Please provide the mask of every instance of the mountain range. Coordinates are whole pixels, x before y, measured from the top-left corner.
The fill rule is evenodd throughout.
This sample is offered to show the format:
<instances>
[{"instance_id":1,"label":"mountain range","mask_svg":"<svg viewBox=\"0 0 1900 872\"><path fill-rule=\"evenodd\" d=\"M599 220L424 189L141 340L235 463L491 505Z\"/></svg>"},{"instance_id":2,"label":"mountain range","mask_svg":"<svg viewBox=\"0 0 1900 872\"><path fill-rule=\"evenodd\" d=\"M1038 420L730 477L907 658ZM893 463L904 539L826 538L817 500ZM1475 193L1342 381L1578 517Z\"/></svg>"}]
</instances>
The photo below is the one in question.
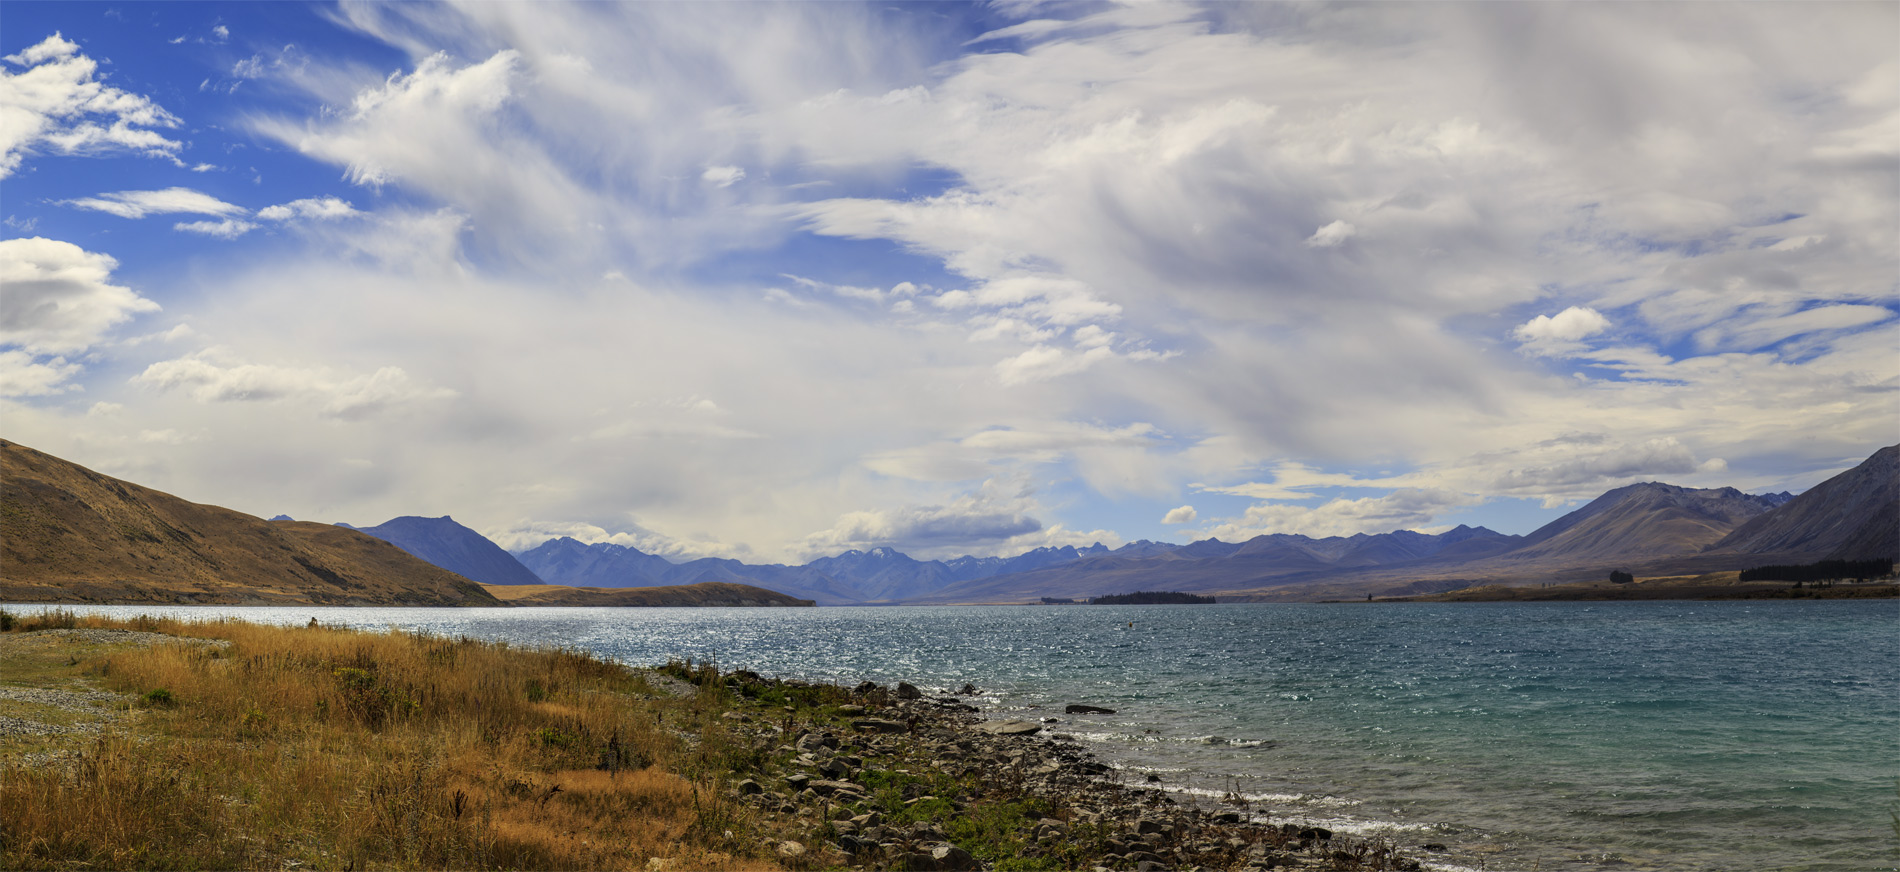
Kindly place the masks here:
<instances>
[{"instance_id":1,"label":"mountain range","mask_svg":"<svg viewBox=\"0 0 1900 872\"><path fill-rule=\"evenodd\" d=\"M1464 525L1435 535L1413 531L1321 538L1275 533L1233 543L1212 538L1181 545L1144 540L1120 546L1041 548L1013 556L920 561L887 547L856 550L795 566L706 557L679 563L626 546L558 538L513 555L453 519L405 516L368 528L261 519L120 481L0 439L0 547L0 602L291 602L373 604L494 605L502 601L544 604L841 604L1027 602L1043 597L1081 598L1137 590L1178 590L1237 600L1292 600L1434 593L1482 583L1522 584L1600 579L1612 568L1653 576L1831 559L1900 558L1900 446L1883 447L1866 461L1800 494L1751 495L1732 488L1694 489L1650 481L1618 488L1522 537Z\"/></svg>"},{"instance_id":2,"label":"mountain range","mask_svg":"<svg viewBox=\"0 0 1900 872\"><path fill-rule=\"evenodd\" d=\"M1427 593L1492 582L1530 583L1601 578L1612 568L1654 574L1728 570L1767 563L1900 556L1900 446L1892 446L1803 494L1748 494L1733 488L1687 488L1654 481L1619 487L1525 536L1463 526L1436 535L1409 531L1322 538L1273 533L1234 543L1211 539L1180 545L1142 541L1116 548L1042 548L1014 557L919 561L888 548L848 552L798 566L756 565L713 557L678 563L624 546L556 538L519 554L519 561L548 583L606 587L722 581L751 583L829 605L888 602L1023 602L1045 597L1079 598L1148 588L1216 594L1235 599L1307 599Z\"/></svg>"}]
</instances>

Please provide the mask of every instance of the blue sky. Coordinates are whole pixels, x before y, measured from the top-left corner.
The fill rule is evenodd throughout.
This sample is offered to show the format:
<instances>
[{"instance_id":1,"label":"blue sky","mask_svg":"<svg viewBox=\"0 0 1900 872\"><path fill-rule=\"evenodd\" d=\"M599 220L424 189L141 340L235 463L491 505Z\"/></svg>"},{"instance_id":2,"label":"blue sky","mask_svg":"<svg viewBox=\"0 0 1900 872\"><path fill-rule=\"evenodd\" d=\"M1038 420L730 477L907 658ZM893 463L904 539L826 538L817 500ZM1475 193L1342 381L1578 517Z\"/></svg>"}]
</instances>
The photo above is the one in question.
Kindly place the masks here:
<instances>
[{"instance_id":1,"label":"blue sky","mask_svg":"<svg viewBox=\"0 0 1900 872\"><path fill-rule=\"evenodd\" d=\"M9 4L0 60L0 414L6 437L151 487L257 514L370 524L401 514L451 515L513 548L565 534L664 554L797 561L850 548L892 546L921 557L1006 554L1046 545L1441 529L1463 522L1524 533L1610 488L1636 481L1798 491L1900 439L1900 59L1892 4L989 4Z\"/></svg>"}]
</instances>

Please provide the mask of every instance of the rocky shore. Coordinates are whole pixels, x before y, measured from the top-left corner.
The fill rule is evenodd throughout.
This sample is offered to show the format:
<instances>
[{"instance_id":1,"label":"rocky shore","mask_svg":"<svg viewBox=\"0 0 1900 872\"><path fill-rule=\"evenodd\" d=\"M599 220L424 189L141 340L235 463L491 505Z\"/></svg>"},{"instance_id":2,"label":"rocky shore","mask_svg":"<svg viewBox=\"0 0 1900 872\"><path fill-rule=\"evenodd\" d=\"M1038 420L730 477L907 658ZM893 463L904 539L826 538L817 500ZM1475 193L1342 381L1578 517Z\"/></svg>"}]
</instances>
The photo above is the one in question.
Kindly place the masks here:
<instances>
[{"instance_id":1,"label":"rocky shore","mask_svg":"<svg viewBox=\"0 0 1900 872\"><path fill-rule=\"evenodd\" d=\"M926 694L904 682L890 688L867 682L852 689L674 664L673 673L702 686L716 681L740 703L727 712L732 734L755 753L756 771L732 786L732 796L755 810L765 844L790 868L969 870L996 868L1134 870L1420 870L1421 864L1388 844L1313 827L1255 819L1239 799L1207 809L1181 803L1162 790L1124 782L1126 773L1112 769L1075 742L1047 734L1039 722L987 720L961 698L977 691L967 685L959 696Z\"/></svg>"}]
</instances>

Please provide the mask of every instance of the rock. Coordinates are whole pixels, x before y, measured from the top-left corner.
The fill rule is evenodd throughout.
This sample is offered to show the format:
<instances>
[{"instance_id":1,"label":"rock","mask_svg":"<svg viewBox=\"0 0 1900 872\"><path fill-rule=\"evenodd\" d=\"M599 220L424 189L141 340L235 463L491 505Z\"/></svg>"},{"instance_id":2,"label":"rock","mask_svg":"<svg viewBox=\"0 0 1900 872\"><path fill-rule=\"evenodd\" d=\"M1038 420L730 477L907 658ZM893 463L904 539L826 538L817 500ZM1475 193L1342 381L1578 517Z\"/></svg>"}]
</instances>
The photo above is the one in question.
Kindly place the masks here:
<instances>
[{"instance_id":1,"label":"rock","mask_svg":"<svg viewBox=\"0 0 1900 872\"><path fill-rule=\"evenodd\" d=\"M938 867L933 857L927 854L917 853L906 853L897 856L893 860L891 868L898 870L910 870L910 872L934 872Z\"/></svg>"},{"instance_id":2,"label":"rock","mask_svg":"<svg viewBox=\"0 0 1900 872\"><path fill-rule=\"evenodd\" d=\"M977 688L971 683L966 682L958 692L959 695L966 696L974 695L978 693Z\"/></svg>"},{"instance_id":3,"label":"rock","mask_svg":"<svg viewBox=\"0 0 1900 872\"><path fill-rule=\"evenodd\" d=\"M855 687L852 692L856 695L864 695L873 693L882 689L877 683L870 681L864 681Z\"/></svg>"},{"instance_id":4,"label":"rock","mask_svg":"<svg viewBox=\"0 0 1900 872\"><path fill-rule=\"evenodd\" d=\"M883 733L900 733L908 731L908 724L888 719L867 717L855 719L851 722L854 730Z\"/></svg>"},{"instance_id":5,"label":"rock","mask_svg":"<svg viewBox=\"0 0 1900 872\"><path fill-rule=\"evenodd\" d=\"M1150 773L1146 777L1146 783L1158 783L1162 780L1159 775Z\"/></svg>"},{"instance_id":6,"label":"rock","mask_svg":"<svg viewBox=\"0 0 1900 872\"><path fill-rule=\"evenodd\" d=\"M1239 824L1242 820L1242 816L1239 812L1228 811L1215 814L1213 819L1216 823L1225 824Z\"/></svg>"},{"instance_id":7,"label":"rock","mask_svg":"<svg viewBox=\"0 0 1900 872\"><path fill-rule=\"evenodd\" d=\"M1296 836L1302 840L1327 841L1333 838L1333 832L1324 828L1314 827L1301 829Z\"/></svg>"},{"instance_id":8,"label":"rock","mask_svg":"<svg viewBox=\"0 0 1900 872\"><path fill-rule=\"evenodd\" d=\"M941 844L932 849L931 854L935 869L944 870L978 870L980 866L972 855L963 849L952 844Z\"/></svg>"},{"instance_id":9,"label":"rock","mask_svg":"<svg viewBox=\"0 0 1900 872\"><path fill-rule=\"evenodd\" d=\"M754 795L764 793L764 787L754 780L747 779L740 782L737 786L739 792L743 795Z\"/></svg>"},{"instance_id":10,"label":"rock","mask_svg":"<svg viewBox=\"0 0 1900 872\"><path fill-rule=\"evenodd\" d=\"M1040 732L1042 728L1040 724L1021 720L987 721L976 728L988 734L1003 736L1029 736Z\"/></svg>"},{"instance_id":11,"label":"rock","mask_svg":"<svg viewBox=\"0 0 1900 872\"><path fill-rule=\"evenodd\" d=\"M1169 867L1158 860L1141 860L1137 862L1136 868L1137 872L1168 872Z\"/></svg>"},{"instance_id":12,"label":"rock","mask_svg":"<svg viewBox=\"0 0 1900 872\"><path fill-rule=\"evenodd\" d=\"M1065 709L1065 714L1115 714L1116 710L1088 705L1078 704L1070 704Z\"/></svg>"},{"instance_id":13,"label":"rock","mask_svg":"<svg viewBox=\"0 0 1900 872\"><path fill-rule=\"evenodd\" d=\"M1429 843L1422 846L1423 850L1434 853L1443 853L1449 850L1446 845L1439 843Z\"/></svg>"},{"instance_id":14,"label":"rock","mask_svg":"<svg viewBox=\"0 0 1900 872\"><path fill-rule=\"evenodd\" d=\"M677 859L668 858L650 857L645 868L650 872L669 872L677 867Z\"/></svg>"},{"instance_id":15,"label":"rock","mask_svg":"<svg viewBox=\"0 0 1900 872\"><path fill-rule=\"evenodd\" d=\"M850 822L861 827L874 827L881 826L883 821L881 814L874 811L865 814L850 818Z\"/></svg>"},{"instance_id":16,"label":"rock","mask_svg":"<svg viewBox=\"0 0 1900 872\"><path fill-rule=\"evenodd\" d=\"M1144 818L1137 821L1136 828L1137 833L1143 835L1150 835L1159 834L1165 832L1168 828L1165 824L1160 821L1150 818Z\"/></svg>"},{"instance_id":17,"label":"rock","mask_svg":"<svg viewBox=\"0 0 1900 872\"><path fill-rule=\"evenodd\" d=\"M795 773L785 777L785 779L794 792L805 790L810 780L809 776L799 773Z\"/></svg>"},{"instance_id":18,"label":"rock","mask_svg":"<svg viewBox=\"0 0 1900 872\"><path fill-rule=\"evenodd\" d=\"M827 779L819 779L808 782L808 788L821 795L845 794L862 795L864 788L850 782Z\"/></svg>"},{"instance_id":19,"label":"rock","mask_svg":"<svg viewBox=\"0 0 1900 872\"><path fill-rule=\"evenodd\" d=\"M900 681L897 685L895 694L899 699L908 700L916 700L922 698L922 693L914 686L906 682Z\"/></svg>"},{"instance_id":20,"label":"rock","mask_svg":"<svg viewBox=\"0 0 1900 872\"><path fill-rule=\"evenodd\" d=\"M838 706L837 710L840 715L848 717L863 715L867 711L863 705L848 704Z\"/></svg>"},{"instance_id":21,"label":"rock","mask_svg":"<svg viewBox=\"0 0 1900 872\"><path fill-rule=\"evenodd\" d=\"M776 852L778 856L786 860L796 860L803 857L806 853L806 847L799 842L787 840L780 843L777 847Z\"/></svg>"}]
</instances>

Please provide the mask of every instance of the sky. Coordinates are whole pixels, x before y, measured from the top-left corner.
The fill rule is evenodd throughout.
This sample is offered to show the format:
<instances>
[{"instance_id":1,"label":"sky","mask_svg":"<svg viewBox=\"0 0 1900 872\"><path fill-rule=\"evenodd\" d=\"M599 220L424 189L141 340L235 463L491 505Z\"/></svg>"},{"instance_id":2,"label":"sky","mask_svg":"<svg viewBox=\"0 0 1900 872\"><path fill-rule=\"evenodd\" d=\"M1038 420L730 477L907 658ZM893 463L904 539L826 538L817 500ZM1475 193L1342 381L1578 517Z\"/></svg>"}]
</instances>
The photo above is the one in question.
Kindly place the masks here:
<instances>
[{"instance_id":1,"label":"sky","mask_svg":"<svg viewBox=\"0 0 1900 872\"><path fill-rule=\"evenodd\" d=\"M564 534L660 554L783 563L886 545L920 558L1020 553L1033 547L1446 529L1461 523L1524 534L1614 487L1639 481L1798 493L1900 438L1900 6L1890 3L1075 4L9 3L0 56L0 435L119 478L252 514L370 525L401 515L450 516L515 550Z\"/></svg>"}]
</instances>

